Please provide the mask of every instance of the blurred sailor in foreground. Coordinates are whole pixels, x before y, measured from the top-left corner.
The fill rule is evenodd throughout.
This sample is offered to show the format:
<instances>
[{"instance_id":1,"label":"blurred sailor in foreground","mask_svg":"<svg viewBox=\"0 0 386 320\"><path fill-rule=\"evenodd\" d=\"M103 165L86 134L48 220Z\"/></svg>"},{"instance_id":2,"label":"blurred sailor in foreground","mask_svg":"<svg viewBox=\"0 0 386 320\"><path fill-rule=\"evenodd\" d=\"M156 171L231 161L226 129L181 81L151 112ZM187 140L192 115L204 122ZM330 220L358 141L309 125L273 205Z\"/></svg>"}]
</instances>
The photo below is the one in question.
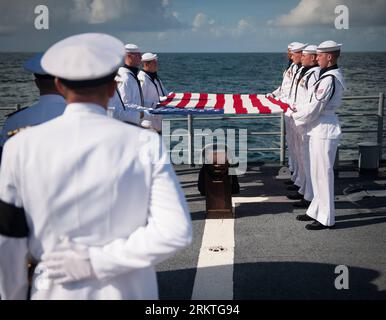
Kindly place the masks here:
<instances>
[{"instance_id":1,"label":"blurred sailor in foreground","mask_svg":"<svg viewBox=\"0 0 386 320\"><path fill-rule=\"evenodd\" d=\"M290 99L294 110L301 110L309 101L311 94L308 89L312 87L319 78L320 68L317 63L317 46L314 45L310 45L303 49L301 58L302 66L300 70L296 74L290 94ZM309 148L309 137L307 136L306 129L304 125L294 126L294 143L295 149L294 156L295 156L298 169L295 184L301 188L297 191L302 197L299 202L294 203L294 207L300 207L304 208L309 206L313 197L310 171Z\"/></svg>"},{"instance_id":2,"label":"blurred sailor in foreground","mask_svg":"<svg viewBox=\"0 0 386 320\"><path fill-rule=\"evenodd\" d=\"M311 89L312 91L309 102L303 105L300 110L292 114L294 120L296 125L306 125L307 133L310 137L309 145L311 178L314 196L305 216L296 218L303 221L315 221L305 227L310 230L318 230L332 227L335 223L334 186L334 173L333 168L339 139L341 135L341 129L335 110L341 106L342 100L342 95L345 88L345 84L342 73L337 64L340 53L341 45L333 41L325 41L320 44L317 49L317 57L318 63L321 69L319 79Z\"/></svg>"},{"instance_id":3,"label":"blurred sailor in foreground","mask_svg":"<svg viewBox=\"0 0 386 320\"><path fill-rule=\"evenodd\" d=\"M36 125L52 119L64 113L66 105L64 98L60 95L55 86L54 77L46 73L41 66L41 59L43 54L39 53L34 56L24 64L24 69L34 74L35 78L35 83L40 93L39 101L29 107L21 109L9 115L4 124L1 136L0 148L2 148L7 139L21 130L27 127Z\"/></svg>"},{"instance_id":4,"label":"blurred sailor in foreground","mask_svg":"<svg viewBox=\"0 0 386 320\"><path fill-rule=\"evenodd\" d=\"M56 85L67 101L68 105L63 115L44 124L24 130L5 143L3 163L0 173L0 295L5 299L25 299L27 295L27 253L32 256L37 264L32 286L31 299L158 299L156 275L154 266L191 242L191 221L184 196L172 166L168 161L161 137L156 133L109 118L106 114L107 103L116 90L115 75L122 63L125 52L123 44L115 38L104 34L82 34L62 40L48 50L41 61L45 70L56 77Z\"/></svg>"}]
</instances>

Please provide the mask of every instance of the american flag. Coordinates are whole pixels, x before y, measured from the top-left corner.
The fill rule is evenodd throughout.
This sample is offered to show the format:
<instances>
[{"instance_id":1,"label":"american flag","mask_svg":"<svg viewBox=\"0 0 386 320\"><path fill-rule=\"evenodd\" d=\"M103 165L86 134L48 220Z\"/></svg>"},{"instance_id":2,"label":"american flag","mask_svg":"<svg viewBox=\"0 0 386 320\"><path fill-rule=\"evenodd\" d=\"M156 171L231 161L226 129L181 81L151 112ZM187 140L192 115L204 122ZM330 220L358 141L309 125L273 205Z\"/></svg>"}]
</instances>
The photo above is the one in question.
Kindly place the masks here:
<instances>
[{"instance_id":1,"label":"american flag","mask_svg":"<svg viewBox=\"0 0 386 320\"><path fill-rule=\"evenodd\" d=\"M279 100L259 94L221 94L199 93L172 93L168 95L166 99L158 104L157 108L152 111L152 113L161 114L174 114L201 113L242 114L268 114L285 112L289 106L285 103Z\"/></svg>"}]
</instances>

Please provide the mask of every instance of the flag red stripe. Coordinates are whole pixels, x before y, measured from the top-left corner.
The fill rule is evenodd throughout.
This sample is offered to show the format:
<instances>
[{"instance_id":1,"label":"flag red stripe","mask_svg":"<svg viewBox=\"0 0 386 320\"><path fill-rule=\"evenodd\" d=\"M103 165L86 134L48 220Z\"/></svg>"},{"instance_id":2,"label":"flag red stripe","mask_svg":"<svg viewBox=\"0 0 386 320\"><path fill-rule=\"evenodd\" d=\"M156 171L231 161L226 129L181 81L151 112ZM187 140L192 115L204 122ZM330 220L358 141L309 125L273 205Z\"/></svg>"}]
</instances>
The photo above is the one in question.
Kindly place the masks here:
<instances>
[{"instance_id":1,"label":"flag red stripe","mask_svg":"<svg viewBox=\"0 0 386 320\"><path fill-rule=\"evenodd\" d=\"M225 98L224 94L217 94L216 99L216 103L214 107L214 109L223 109L225 104Z\"/></svg>"},{"instance_id":2,"label":"flag red stripe","mask_svg":"<svg viewBox=\"0 0 386 320\"><path fill-rule=\"evenodd\" d=\"M206 103L207 105L208 99L208 94L206 93L201 93L199 98L199 102L197 104L195 108L200 109L206 108L205 107Z\"/></svg>"},{"instance_id":3,"label":"flag red stripe","mask_svg":"<svg viewBox=\"0 0 386 320\"><path fill-rule=\"evenodd\" d=\"M261 103L260 99L257 98L257 95L250 94L249 97L253 106L254 107L258 108L259 112L259 113L264 114L270 114L271 112L270 108L265 106Z\"/></svg>"},{"instance_id":4,"label":"flag red stripe","mask_svg":"<svg viewBox=\"0 0 386 320\"><path fill-rule=\"evenodd\" d=\"M272 103L279 106L285 113L289 107L289 105L279 100L277 100L271 97L267 97L268 100Z\"/></svg>"},{"instance_id":5,"label":"flag red stripe","mask_svg":"<svg viewBox=\"0 0 386 320\"><path fill-rule=\"evenodd\" d=\"M172 102L176 95L176 93L171 93L173 94L170 94L166 100L160 103L161 106L165 106L169 104L171 102Z\"/></svg>"},{"instance_id":6,"label":"flag red stripe","mask_svg":"<svg viewBox=\"0 0 386 320\"><path fill-rule=\"evenodd\" d=\"M233 96L234 104L233 106L236 111L236 114L246 114L248 113L247 109L243 107L243 104L242 99L240 94L234 94Z\"/></svg>"},{"instance_id":7,"label":"flag red stripe","mask_svg":"<svg viewBox=\"0 0 386 320\"><path fill-rule=\"evenodd\" d=\"M184 108L189 102L191 98L192 93L184 93L182 98L180 102L176 105L176 108Z\"/></svg>"}]
</instances>

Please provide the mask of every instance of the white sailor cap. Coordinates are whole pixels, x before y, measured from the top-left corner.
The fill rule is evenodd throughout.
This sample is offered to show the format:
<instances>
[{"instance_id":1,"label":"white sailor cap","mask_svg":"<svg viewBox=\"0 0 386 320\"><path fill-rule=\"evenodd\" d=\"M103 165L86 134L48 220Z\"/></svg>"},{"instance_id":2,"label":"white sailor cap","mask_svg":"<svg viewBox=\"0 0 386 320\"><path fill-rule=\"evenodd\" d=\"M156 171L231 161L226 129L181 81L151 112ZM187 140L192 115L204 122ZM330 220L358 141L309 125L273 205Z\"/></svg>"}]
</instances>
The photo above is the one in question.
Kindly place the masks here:
<instances>
[{"instance_id":1,"label":"white sailor cap","mask_svg":"<svg viewBox=\"0 0 386 320\"><path fill-rule=\"evenodd\" d=\"M330 40L329 40L322 42L317 48L317 52L320 53L331 52L336 51L340 51L341 49L342 44L339 44L334 41Z\"/></svg>"},{"instance_id":2,"label":"white sailor cap","mask_svg":"<svg viewBox=\"0 0 386 320\"><path fill-rule=\"evenodd\" d=\"M157 54L155 54L148 52L149 53L144 53L142 56L142 62L153 61L151 60L156 60L158 59Z\"/></svg>"},{"instance_id":3,"label":"white sailor cap","mask_svg":"<svg viewBox=\"0 0 386 320\"><path fill-rule=\"evenodd\" d=\"M292 45L291 49L292 53L295 53L300 52L306 47L307 47L308 44L304 44L299 42L294 42L296 43Z\"/></svg>"},{"instance_id":4,"label":"white sailor cap","mask_svg":"<svg viewBox=\"0 0 386 320\"><path fill-rule=\"evenodd\" d=\"M48 73L65 81L65 85L77 87L96 86L108 82L116 73L119 67L123 65L125 54L124 44L119 40L109 35L100 33L86 33L69 37L58 42L49 48L43 56L41 63L44 70Z\"/></svg>"},{"instance_id":5,"label":"white sailor cap","mask_svg":"<svg viewBox=\"0 0 386 320\"><path fill-rule=\"evenodd\" d=\"M317 46L315 45L309 45L303 49L302 53L307 54L317 54Z\"/></svg>"},{"instance_id":6,"label":"white sailor cap","mask_svg":"<svg viewBox=\"0 0 386 320\"><path fill-rule=\"evenodd\" d=\"M287 48L290 49L291 49L294 44L296 44L296 42L291 42L290 45L289 43Z\"/></svg>"},{"instance_id":7,"label":"white sailor cap","mask_svg":"<svg viewBox=\"0 0 386 320\"><path fill-rule=\"evenodd\" d=\"M25 62L23 66L25 70L35 74L38 75L48 75L46 71L44 70L43 69L41 65L41 61L43 54L44 53L39 53L37 54L36 54Z\"/></svg>"},{"instance_id":8,"label":"white sailor cap","mask_svg":"<svg viewBox=\"0 0 386 320\"><path fill-rule=\"evenodd\" d=\"M138 46L134 44L127 44L126 43L125 48L126 53L140 53L140 50Z\"/></svg>"}]
</instances>

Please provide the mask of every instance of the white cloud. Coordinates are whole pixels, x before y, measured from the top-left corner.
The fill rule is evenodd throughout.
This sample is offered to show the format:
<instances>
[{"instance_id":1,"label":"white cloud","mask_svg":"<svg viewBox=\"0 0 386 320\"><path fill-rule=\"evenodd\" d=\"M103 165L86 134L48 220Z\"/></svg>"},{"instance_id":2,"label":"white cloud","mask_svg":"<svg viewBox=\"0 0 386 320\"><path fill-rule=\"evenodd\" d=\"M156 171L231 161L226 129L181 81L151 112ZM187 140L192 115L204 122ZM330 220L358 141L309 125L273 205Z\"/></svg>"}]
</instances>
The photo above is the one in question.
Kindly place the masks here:
<instances>
[{"instance_id":1,"label":"white cloud","mask_svg":"<svg viewBox=\"0 0 386 320\"><path fill-rule=\"evenodd\" d=\"M105 23L119 17L127 11L126 2L122 0L73 0L74 4L74 7L72 11L71 17L73 21L79 21L88 23L93 24Z\"/></svg>"},{"instance_id":2,"label":"white cloud","mask_svg":"<svg viewBox=\"0 0 386 320\"><path fill-rule=\"evenodd\" d=\"M301 0L296 7L286 14L279 16L274 19L269 21L268 24L275 26L290 27L296 27L312 25L328 25L334 28L334 21L336 17L335 10L336 6L341 5L347 6L349 10L349 16L350 26L373 25L385 24L386 20L384 14L386 11L386 0L371 0L367 1L355 0Z\"/></svg>"},{"instance_id":3,"label":"white cloud","mask_svg":"<svg viewBox=\"0 0 386 320\"><path fill-rule=\"evenodd\" d=\"M202 34L202 36L213 36L216 38L233 36L234 37L241 37L239 36L255 33L257 29L253 23L247 18L243 18L238 21L236 25L230 25L218 24L215 20L204 13L200 12L194 17L192 24L192 30L193 32Z\"/></svg>"},{"instance_id":4,"label":"white cloud","mask_svg":"<svg viewBox=\"0 0 386 320\"><path fill-rule=\"evenodd\" d=\"M161 0L75 0L68 1L54 0L15 0L8 2L1 0L0 5L0 28L9 30L13 29L27 31L26 28L32 29L35 17L34 8L40 4L46 5L49 9L51 26L55 28L56 32L62 34L74 30L80 32L100 30L101 26L107 33L109 30L124 29L131 31L163 31L169 29L186 27L178 20L176 15L173 15L169 6L169 1Z\"/></svg>"},{"instance_id":5,"label":"white cloud","mask_svg":"<svg viewBox=\"0 0 386 320\"><path fill-rule=\"evenodd\" d=\"M238 20L238 22L236 28L232 29L232 33L234 36L238 36L242 35L246 33L251 33L255 31L255 30L252 23L245 18Z\"/></svg>"},{"instance_id":6,"label":"white cloud","mask_svg":"<svg viewBox=\"0 0 386 320\"><path fill-rule=\"evenodd\" d=\"M207 15L201 12L195 16L195 17L193 21L193 29L199 29L209 27L214 25L215 23L215 21L207 16Z\"/></svg>"}]
</instances>

